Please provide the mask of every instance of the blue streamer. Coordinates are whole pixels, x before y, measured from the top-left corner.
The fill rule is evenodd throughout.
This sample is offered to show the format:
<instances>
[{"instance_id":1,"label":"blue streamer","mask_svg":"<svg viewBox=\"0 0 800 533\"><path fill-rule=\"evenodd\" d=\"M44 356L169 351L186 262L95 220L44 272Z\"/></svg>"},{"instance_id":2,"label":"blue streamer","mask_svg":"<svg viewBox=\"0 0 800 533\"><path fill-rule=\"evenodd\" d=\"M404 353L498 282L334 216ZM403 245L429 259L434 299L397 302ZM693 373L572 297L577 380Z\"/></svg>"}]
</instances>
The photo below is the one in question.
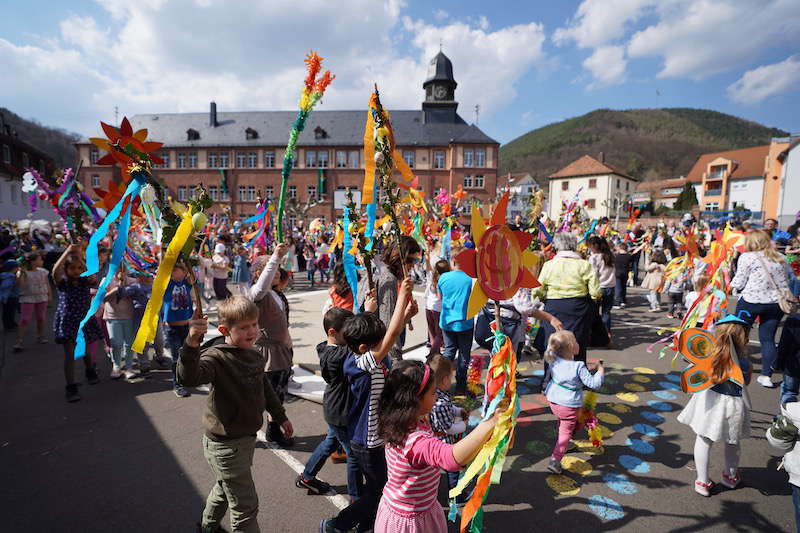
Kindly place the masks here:
<instances>
[{"instance_id":1,"label":"blue streamer","mask_svg":"<svg viewBox=\"0 0 800 533\"><path fill-rule=\"evenodd\" d=\"M548 232L545 225L544 224L541 220L537 220L539 230L543 233L548 243L552 243L553 237Z\"/></svg>"},{"instance_id":2,"label":"blue streamer","mask_svg":"<svg viewBox=\"0 0 800 533\"><path fill-rule=\"evenodd\" d=\"M266 212L266 209L261 209L263 210L260 210L254 215L242 221L241 220L241 224L250 224L258 221L261 219L263 219Z\"/></svg>"},{"instance_id":3,"label":"blue streamer","mask_svg":"<svg viewBox=\"0 0 800 533\"><path fill-rule=\"evenodd\" d=\"M349 218L349 207L343 207L343 226L344 230L343 249L343 263L345 275L351 290L353 297L354 307L354 311L357 315L360 311L357 297L358 283L358 277L355 258L349 251L352 246L352 237L347 229Z\"/></svg>"},{"instance_id":4,"label":"blue streamer","mask_svg":"<svg viewBox=\"0 0 800 533\"><path fill-rule=\"evenodd\" d=\"M86 345L83 329L87 322L94 317L102 304L106 294L108 285L116 273L123 258L127 245L127 238L122 237L128 235L130 228L130 216L134 198L138 195L145 183L137 177L131 183L126 191L126 197L130 192L131 199L117 227L118 238L114 240L108 272L100 284L87 313L82 320L79 326L74 354L75 360L86 355ZM122 205L124 198L116 205Z\"/></svg>"},{"instance_id":5,"label":"blue streamer","mask_svg":"<svg viewBox=\"0 0 800 533\"><path fill-rule=\"evenodd\" d=\"M447 228L442 240L442 248L445 258L449 261L451 258L451 231L452 231L451 227L447 227Z\"/></svg>"},{"instance_id":6,"label":"blue streamer","mask_svg":"<svg viewBox=\"0 0 800 533\"><path fill-rule=\"evenodd\" d=\"M367 240L366 250L372 250L373 244L373 236L375 227L377 208L377 179L373 176L373 197L371 202L366 205L366 212L368 217L365 232L365 236Z\"/></svg>"},{"instance_id":7,"label":"blue streamer","mask_svg":"<svg viewBox=\"0 0 800 533\"><path fill-rule=\"evenodd\" d=\"M592 233L594 233L595 230L598 224L599 220L594 220L591 225L589 229L584 235L578 244L580 244L587 240Z\"/></svg>"}]
</instances>

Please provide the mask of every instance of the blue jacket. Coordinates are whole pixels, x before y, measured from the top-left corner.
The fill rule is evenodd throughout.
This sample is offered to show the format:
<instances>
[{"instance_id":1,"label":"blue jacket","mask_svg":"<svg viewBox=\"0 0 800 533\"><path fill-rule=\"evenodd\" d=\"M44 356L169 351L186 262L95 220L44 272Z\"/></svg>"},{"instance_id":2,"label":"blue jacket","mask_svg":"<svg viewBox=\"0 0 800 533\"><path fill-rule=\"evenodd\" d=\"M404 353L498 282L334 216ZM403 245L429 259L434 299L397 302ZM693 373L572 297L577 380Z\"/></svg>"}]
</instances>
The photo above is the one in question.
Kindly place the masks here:
<instances>
[{"instance_id":1,"label":"blue jacket","mask_svg":"<svg viewBox=\"0 0 800 533\"><path fill-rule=\"evenodd\" d=\"M581 407L583 400L583 385L593 389L599 388L602 384L604 375L601 371L591 375L584 361L567 360L556 357L555 361L548 367L549 383L544 391L548 401L566 407Z\"/></svg>"},{"instance_id":2,"label":"blue jacket","mask_svg":"<svg viewBox=\"0 0 800 533\"><path fill-rule=\"evenodd\" d=\"M376 364L370 353L362 354L355 354L351 352L344 363L344 373L349 383L352 396L347 418L348 436L351 441L365 447L367 446L368 436L370 426L377 427L377 402L373 407L372 413L370 413L370 402L373 386L372 375L384 376L388 369L385 364L386 358L382 360L380 364ZM379 381L376 385L382 390L384 381ZM376 390L376 396L380 392Z\"/></svg>"}]
</instances>

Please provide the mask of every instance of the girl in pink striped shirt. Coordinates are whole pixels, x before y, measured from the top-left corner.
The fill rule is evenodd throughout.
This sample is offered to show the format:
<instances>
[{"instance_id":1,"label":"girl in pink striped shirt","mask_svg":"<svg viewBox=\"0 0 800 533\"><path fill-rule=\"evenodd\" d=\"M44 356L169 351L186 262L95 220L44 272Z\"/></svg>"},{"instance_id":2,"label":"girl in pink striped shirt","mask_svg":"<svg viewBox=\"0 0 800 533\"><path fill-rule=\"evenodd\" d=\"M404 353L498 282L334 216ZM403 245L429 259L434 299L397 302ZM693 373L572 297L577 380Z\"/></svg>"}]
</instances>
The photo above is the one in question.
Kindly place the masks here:
<instances>
[{"instance_id":1,"label":"girl in pink striped shirt","mask_svg":"<svg viewBox=\"0 0 800 533\"><path fill-rule=\"evenodd\" d=\"M430 367L420 362L407 360L396 363L388 377L381 396L379 412L379 432L386 444L385 452L388 471L388 477L379 506L374 528L375 533L446 533L447 529L444 512L436 499L440 470L457 471L468 465L491 435L497 420L497 416L480 423L477 428L456 444L447 444L437 439L430 428L427 417L436 400L435 376Z\"/></svg>"}]
</instances>

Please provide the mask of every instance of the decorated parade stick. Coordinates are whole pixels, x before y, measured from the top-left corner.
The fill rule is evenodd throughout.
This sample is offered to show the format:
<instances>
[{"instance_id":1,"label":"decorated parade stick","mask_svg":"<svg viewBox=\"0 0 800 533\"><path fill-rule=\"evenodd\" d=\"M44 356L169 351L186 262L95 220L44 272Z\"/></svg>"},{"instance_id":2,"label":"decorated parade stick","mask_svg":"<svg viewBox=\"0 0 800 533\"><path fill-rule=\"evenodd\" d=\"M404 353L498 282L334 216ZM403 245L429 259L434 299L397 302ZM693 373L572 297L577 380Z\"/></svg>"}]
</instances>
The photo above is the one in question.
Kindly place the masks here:
<instances>
[{"instance_id":1,"label":"decorated parade stick","mask_svg":"<svg viewBox=\"0 0 800 533\"><path fill-rule=\"evenodd\" d=\"M318 79L317 75L321 72L323 59L312 50L304 60L307 66L307 73L300 99L298 115L290 130L281 172L281 186L278 200L277 225L277 242L283 242L283 222L288 183L293 165L296 145L300 134L304 129L309 114L322 97L326 89L335 77L328 70Z\"/></svg>"},{"instance_id":2,"label":"decorated parade stick","mask_svg":"<svg viewBox=\"0 0 800 533\"><path fill-rule=\"evenodd\" d=\"M352 290L354 275L356 287L358 281L354 256L359 253L365 266L369 290L375 289L372 270L372 260L375 254L374 249L370 246L366 236L367 228L360 228L360 216L353 198L351 189L347 187L346 196L347 200L343 218L343 227L345 235L344 242L345 273ZM354 261L350 262L347 256L352 257ZM353 294L357 293L356 289Z\"/></svg>"}]
</instances>

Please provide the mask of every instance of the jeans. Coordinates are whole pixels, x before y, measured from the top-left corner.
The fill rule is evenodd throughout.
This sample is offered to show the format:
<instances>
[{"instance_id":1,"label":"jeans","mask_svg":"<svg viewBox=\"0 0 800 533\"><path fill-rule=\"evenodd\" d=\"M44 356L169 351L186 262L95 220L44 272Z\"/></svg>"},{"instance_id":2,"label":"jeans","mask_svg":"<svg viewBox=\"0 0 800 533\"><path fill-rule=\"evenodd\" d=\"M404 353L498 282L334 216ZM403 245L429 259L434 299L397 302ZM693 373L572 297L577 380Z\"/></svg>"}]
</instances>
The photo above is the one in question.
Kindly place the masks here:
<instances>
[{"instance_id":1,"label":"jeans","mask_svg":"<svg viewBox=\"0 0 800 533\"><path fill-rule=\"evenodd\" d=\"M231 294L227 287L227 278L213 278L213 287L215 295L215 298L219 301L225 300L231 296Z\"/></svg>"},{"instance_id":2,"label":"jeans","mask_svg":"<svg viewBox=\"0 0 800 533\"><path fill-rule=\"evenodd\" d=\"M791 485L792 489L792 499L794 507L797 533L800 533L800 487L795 485Z\"/></svg>"},{"instance_id":3,"label":"jeans","mask_svg":"<svg viewBox=\"0 0 800 533\"><path fill-rule=\"evenodd\" d=\"M164 326L167 347L169 350L173 360L172 368L173 378L173 385L176 387L180 386L177 377L176 371L180 350L188 335L189 331L189 325L171 325L167 323Z\"/></svg>"},{"instance_id":4,"label":"jeans","mask_svg":"<svg viewBox=\"0 0 800 533\"><path fill-rule=\"evenodd\" d=\"M614 295L614 305L618 306L621 304L626 304L627 286L627 272L624 277L622 276L616 276L616 285Z\"/></svg>"},{"instance_id":5,"label":"jeans","mask_svg":"<svg viewBox=\"0 0 800 533\"><path fill-rule=\"evenodd\" d=\"M362 480L358 462L351 450L350 442L347 436L347 426L335 426L329 424L326 437L316 448L309 459L302 474L305 479L310 479L315 478L325 463L327 459L338 447L340 442L347 455L347 475L348 493L352 499L359 498L362 490Z\"/></svg>"},{"instance_id":6,"label":"jeans","mask_svg":"<svg viewBox=\"0 0 800 533\"><path fill-rule=\"evenodd\" d=\"M121 367L124 355L125 369L131 369L133 361L133 354L131 350L134 335L133 326L133 319L110 319L106 321L111 342L112 354L112 358L115 365Z\"/></svg>"},{"instance_id":7,"label":"jeans","mask_svg":"<svg viewBox=\"0 0 800 533\"><path fill-rule=\"evenodd\" d=\"M780 405L797 401L798 394L800 393L800 376L791 375L784 372L780 393Z\"/></svg>"},{"instance_id":8,"label":"jeans","mask_svg":"<svg viewBox=\"0 0 800 533\"><path fill-rule=\"evenodd\" d=\"M372 529L375 519L379 502L385 485L387 481L387 468L384 447L368 448L355 442L351 442L351 450L356 459L365 479L365 485L361 497L340 512L334 520L334 528L343 531L347 531L358 525L358 531L367 531Z\"/></svg>"},{"instance_id":9,"label":"jeans","mask_svg":"<svg viewBox=\"0 0 800 533\"><path fill-rule=\"evenodd\" d=\"M632 256L632 280L634 286L638 285L638 281L640 266L640 260L641 254L636 254Z\"/></svg>"},{"instance_id":10,"label":"jeans","mask_svg":"<svg viewBox=\"0 0 800 533\"><path fill-rule=\"evenodd\" d=\"M457 355L456 382L456 391L461 392L466 391L467 372L470 358L474 332L474 327L464 331L454 331L442 330L444 345L443 355L452 361L456 361Z\"/></svg>"},{"instance_id":11,"label":"jeans","mask_svg":"<svg viewBox=\"0 0 800 533\"><path fill-rule=\"evenodd\" d=\"M442 331L439 326L440 311L426 309L426 318L428 329L428 337L430 345L430 353L439 353L443 345L443 340Z\"/></svg>"},{"instance_id":12,"label":"jeans","mask_svg":"<svg viewBox=\"0 0 800 533\"><path fill-rule=\"evenodd\" d=\"M613 301L615 292L615 288L610 287L608 288L602 288L602 296L600 302L601 318L602 322L606 328L606 330L610 335L611 331L611 313L613 305Z\"/></svg>"},{"instance_id":13,"label":"jeans","mask_svg":"<svg viewBox=\"0 0 800 533\"><path fill-rule=\"evenodd\" d=\"M738 302L736 308L737 316L741 310L745 310L749 312L750 316L745 315L740 317L751 325L759 318L759 326L758 330L759 338L762 350L762 362L761 375L771 377L773 370L773 366L777 357L777 347L775 341L775 337L778 326L784 314L777 303L764 304L758 303L750 303L741 298Z\"/></svg>"},{"instance_id":14,"label":"jeans","mask_svg":"<svg viewBox=\"0 0 800 533\"><path fill-rule=\"evenodd\" d=\"M659 294L656 290L650 290L647 295L647 299L650 305L650 308L654 310L660 309Z\"/></svg>"},{"instance_id":15,"label":"jeans","mask_svg":"<svg viewBox=\"0 0 800 533\"><path fill-rule=\"evenodd\" d=\"M207 498L202 517L202 527L210 531L217 527L229 509L232 532L259 533L260 529L257 521L258 507L258 499L251 469L255 446L255 437L251 436L220 442L215 441L203 436L204 455L216 479L214 484Z\"/></svg>"},{"instance_id":16,"label":"jeans","mask_svg":"<svg viewBox=\"0 0 800 533\"><path fill-rule=\"evenodd\" d=\"M314 285L315 281L315 274L316 270L314 269L309 268L306 270L307 274L307 278L311 285Z\"/></svg>"}]
</instances>

